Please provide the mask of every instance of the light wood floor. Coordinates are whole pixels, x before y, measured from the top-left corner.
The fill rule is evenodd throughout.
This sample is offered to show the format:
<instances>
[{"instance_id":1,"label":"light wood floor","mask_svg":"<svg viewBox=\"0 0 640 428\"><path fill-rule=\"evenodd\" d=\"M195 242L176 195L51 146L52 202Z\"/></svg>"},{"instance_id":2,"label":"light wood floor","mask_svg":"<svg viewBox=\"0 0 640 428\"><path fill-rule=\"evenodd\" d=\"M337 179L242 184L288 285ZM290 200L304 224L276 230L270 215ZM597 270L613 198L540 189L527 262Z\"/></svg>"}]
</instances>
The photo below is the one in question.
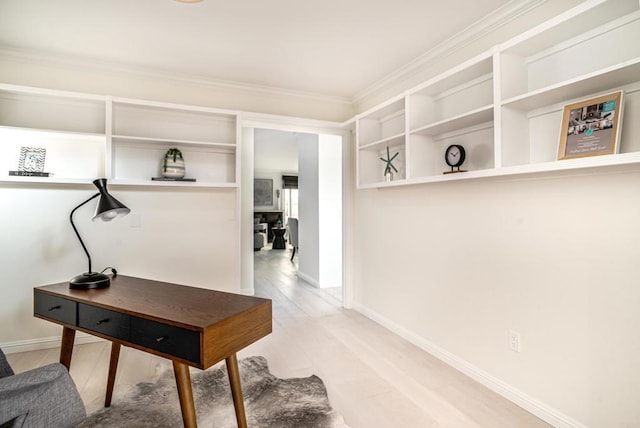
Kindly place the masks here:
<instances>
[{"instance_id":1,"label":"light wood floor","mask_svg":"<svg viewBox=\"0 0 640 428\"><path fill-rule=\"evenodd\" d=\"M279 377L304 377L315 374L325 381L331 403L351 428L426 427L506 427L545 427L549 425L375 323L354 311L341 308L337 290L319 290L296 278L296 266L289 261L290 250L271 250L267 248L255 253L255 287L257 296L273 299L273 333L239 353L239 358L260 354L267 358L272 373ZM101 407L104 397L110 346L103 342L75 346L71 372L89 413ZM152 380L157 372L171 367L167 361L129 348L122 348L114 396L116 403L119 386ZM58 360L59 348L8 355L9 361L17 372Z\"/></svg>"}]
</instances>

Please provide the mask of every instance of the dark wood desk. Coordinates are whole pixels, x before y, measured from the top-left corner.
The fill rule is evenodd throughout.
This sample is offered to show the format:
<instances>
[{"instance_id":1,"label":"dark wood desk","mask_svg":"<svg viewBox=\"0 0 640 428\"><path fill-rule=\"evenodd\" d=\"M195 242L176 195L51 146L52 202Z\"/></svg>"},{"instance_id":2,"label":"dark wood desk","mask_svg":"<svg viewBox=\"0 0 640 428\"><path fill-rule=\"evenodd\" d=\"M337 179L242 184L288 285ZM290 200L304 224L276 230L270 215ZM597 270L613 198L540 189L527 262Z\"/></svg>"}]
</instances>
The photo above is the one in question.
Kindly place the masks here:
<instances>
[{"instance_id":1,"label":"dark wood desk","mask_svg":"<svg viewBox=\"0 0 640 428\"><path fill-rule=\"evenodd\" d=\"M205 370L225 358L239 427L246 427L246 422L236 352L272 332L271 300L118 275L112 279L110 288L88 290L70 290L67 282L34 288L34 316L63 325L60 362L70 368L76 329L112 341L112 346L105 405L110 406L121 344L172 360L183 418L185 427L197 427L188 365Z\"/></svg>"}]
</instances>

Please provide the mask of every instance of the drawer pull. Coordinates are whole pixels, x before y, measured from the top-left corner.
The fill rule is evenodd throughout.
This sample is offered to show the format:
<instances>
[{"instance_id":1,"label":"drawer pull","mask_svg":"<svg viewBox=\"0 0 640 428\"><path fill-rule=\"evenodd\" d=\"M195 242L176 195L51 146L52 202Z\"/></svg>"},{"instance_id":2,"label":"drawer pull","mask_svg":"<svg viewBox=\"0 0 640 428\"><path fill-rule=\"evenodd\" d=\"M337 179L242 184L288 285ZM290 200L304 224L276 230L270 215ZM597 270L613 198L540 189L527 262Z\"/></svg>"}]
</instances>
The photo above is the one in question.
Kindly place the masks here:
<instances>
[{"instance_id":1,"label":"drawer pull","mask_svg":"<svg viewBox=\"0 0 640 428\"><path fill-rule=\"evenodd\" d=\"M167 338L164 336L160 336L155 339L157 342L161 342L165 340Z\"/></svg>"},{"instance_id":2,"label":"drawer pull","mask_svg":"<svg viewBox=\"0 0 640 428\"><path fill-rule=\"evenodd\" d=\"M100 320L96 322L96 325L101 325L101 324L109 322L110 320L109 318L105 318L107 319Z\"/></svg>"},{"instance_id":3,"label":"drawer pull","mask_svg":"<svg viewBox=\"0 0 640 428\"><path fill-rule=\"evenodd\" d=\"M56 310L61 309L61 306L60 305L56 305L56 306L51 307L47 310L50 311L52 311Z\"/></svg>"}]
</instances>

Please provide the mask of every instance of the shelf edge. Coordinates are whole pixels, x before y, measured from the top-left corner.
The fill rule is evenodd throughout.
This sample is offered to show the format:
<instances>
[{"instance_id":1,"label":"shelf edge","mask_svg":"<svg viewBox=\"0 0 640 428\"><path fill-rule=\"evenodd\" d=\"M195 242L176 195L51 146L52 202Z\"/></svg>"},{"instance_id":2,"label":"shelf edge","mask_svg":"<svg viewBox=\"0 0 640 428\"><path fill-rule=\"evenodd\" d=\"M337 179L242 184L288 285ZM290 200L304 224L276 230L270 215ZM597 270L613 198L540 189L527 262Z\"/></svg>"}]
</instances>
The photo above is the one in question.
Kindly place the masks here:
<instances>
[{"instance_id":1,"label":"shelf edge","mask_svg":"<svg viewBox=\"0 0 640 428\"><path fill-rule=\"evenodd\" d=\"M577 170L586 170L596 168L610 167L640 164L640 152L634 152L611 155L597 156L585 158L544 162L530 165L518 165L472 171L456 174L447 174L418 177L400 180L396 182L386 183L370 183L358 186L358 190L363 189L376 189L403 186L457 181L481 178L491 178L528 175L559 172Z\"/></svg>"}]
</instances>

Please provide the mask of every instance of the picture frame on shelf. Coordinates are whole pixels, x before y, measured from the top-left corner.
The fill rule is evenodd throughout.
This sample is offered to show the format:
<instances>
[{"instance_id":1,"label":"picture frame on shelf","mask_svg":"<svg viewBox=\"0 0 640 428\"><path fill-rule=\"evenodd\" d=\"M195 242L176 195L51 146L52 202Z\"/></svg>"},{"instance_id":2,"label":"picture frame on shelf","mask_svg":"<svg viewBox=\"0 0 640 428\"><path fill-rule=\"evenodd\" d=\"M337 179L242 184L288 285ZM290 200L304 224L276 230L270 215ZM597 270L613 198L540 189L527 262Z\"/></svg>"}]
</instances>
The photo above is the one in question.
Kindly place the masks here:
<instances>
[{"instance_id":1,"label":"picture frame on shelf","mask_svg":"<svg viewBox=\"0 0 640 428\"><path fill-rule=\"evenodd\" d=\"M18 171L25 172L43 172L44 168L46 153L46 148L21 147L18 167Z\"/></svg>"},{"instance_id":2,"label":"picture frame on shelf","mask_svg":"<svg viewBox=\"0 0 640 428\"><path fill-rule=\"evenodd\" d=\"M273 205L273 179L254 179L254 206L268 206Z\"/></svg>"},{"instance_id":3,"label":"picture frame on shelf","mask_svg":"<svg viewBox=\"0 0 640 428\"><path fill-rule=\"evenodd\" d=\"M623 90L587 99L564 106L560 139L558 149L558 160L613 154L617 153L622 119Z\"/></svg>"}]
</instances>

